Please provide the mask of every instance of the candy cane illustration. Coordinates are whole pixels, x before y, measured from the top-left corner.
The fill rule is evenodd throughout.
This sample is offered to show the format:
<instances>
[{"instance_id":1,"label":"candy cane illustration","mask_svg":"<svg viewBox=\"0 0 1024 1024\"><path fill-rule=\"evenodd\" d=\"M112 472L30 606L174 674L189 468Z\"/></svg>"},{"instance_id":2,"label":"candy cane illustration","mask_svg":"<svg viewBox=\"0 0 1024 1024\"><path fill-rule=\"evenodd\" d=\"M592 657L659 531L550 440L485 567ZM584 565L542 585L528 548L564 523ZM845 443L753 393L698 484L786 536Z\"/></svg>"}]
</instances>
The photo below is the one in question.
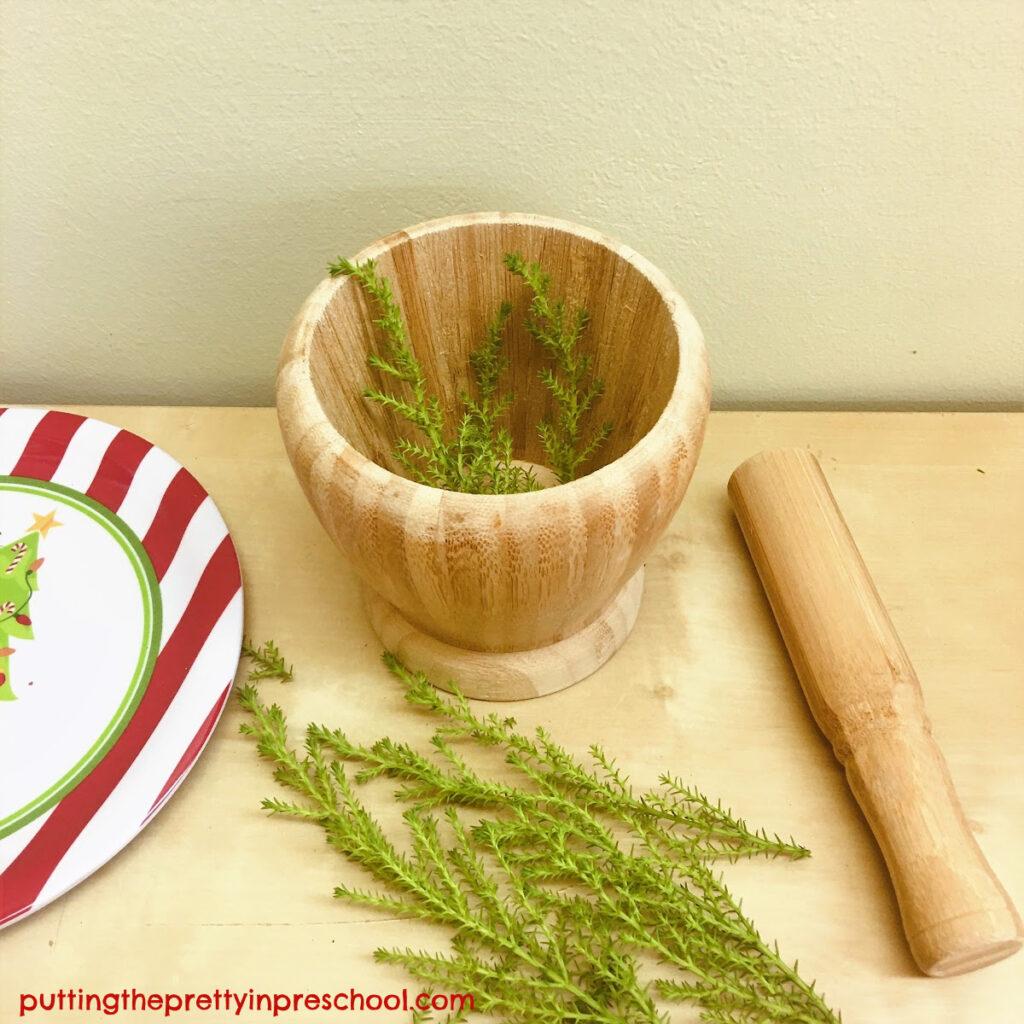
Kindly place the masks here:
<instances>
[{"instance_id":1,"label":"candy cane illustration","mask_svg":"<svg viewBox=\"0 0 1024 1024\"><path fill-rule=\"evenodd\" d=\"M38 589L38 571L44 560L37 555L40 532L33 531L16 541L0 548L0 637L0 701L11 701L17 699L10 680L10 658L17 650L9 644L12 638L31 640L34 636L29 608L32 593Z\"/></svg>"}]
</instances>

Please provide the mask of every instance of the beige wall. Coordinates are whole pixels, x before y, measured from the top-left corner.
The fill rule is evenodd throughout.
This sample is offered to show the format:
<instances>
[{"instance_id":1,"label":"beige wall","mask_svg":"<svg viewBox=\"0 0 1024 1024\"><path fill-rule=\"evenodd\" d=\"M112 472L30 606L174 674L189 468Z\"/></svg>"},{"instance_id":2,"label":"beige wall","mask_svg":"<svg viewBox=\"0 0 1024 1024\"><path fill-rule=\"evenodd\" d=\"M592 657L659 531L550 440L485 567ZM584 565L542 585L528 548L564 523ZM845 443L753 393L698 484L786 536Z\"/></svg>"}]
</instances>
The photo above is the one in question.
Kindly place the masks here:
<instances>
[{"instance_id":1,"label":"beige wall","mask_svg":"<svg viewBox=\"0 0 1024 1024\"><path fill-rule=\"evenodd\" d=\"M4 0L0 5L0 401L270 404L277 352L287 324L329 260L402 226L451 212L499 208L547 213L589 224L627 242L663 268L690 300L711 345L717 404L1019 403L1024 395L1024 6L1019 0L707 0L470 2L67 0Z\"/></svg>"}]
</instances>

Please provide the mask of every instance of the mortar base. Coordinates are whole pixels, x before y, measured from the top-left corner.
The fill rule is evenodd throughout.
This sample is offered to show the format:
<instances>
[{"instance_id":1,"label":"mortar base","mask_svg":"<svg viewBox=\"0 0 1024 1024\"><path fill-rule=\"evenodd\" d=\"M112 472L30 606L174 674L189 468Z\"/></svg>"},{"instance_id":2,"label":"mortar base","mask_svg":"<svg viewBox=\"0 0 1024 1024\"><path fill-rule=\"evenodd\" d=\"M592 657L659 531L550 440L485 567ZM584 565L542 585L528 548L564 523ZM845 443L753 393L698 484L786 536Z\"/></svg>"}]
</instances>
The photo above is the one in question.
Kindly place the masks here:
<instances>
[{"instance_id":1,"label":"mortar base","mask_svg":"<svg viewBox=\"0 0 1024 1024\"><path fill-rule=\"evenodd\" d=\"M625 585L599 616L580 631L558 642L539 648L508 652L486 652L460 648L443 642L423 632L412 624L391 604L368 587L364 587L364 600L372 627L385 647L411 669L424 672L431 681L443 689L448 689L447 682L454 679L464 695L473 698L498 701L521 700L556 692L584 679L604 664L622 646L634 626L642 599L644 572L642 567Z\"/></svg>"}]
</instances>

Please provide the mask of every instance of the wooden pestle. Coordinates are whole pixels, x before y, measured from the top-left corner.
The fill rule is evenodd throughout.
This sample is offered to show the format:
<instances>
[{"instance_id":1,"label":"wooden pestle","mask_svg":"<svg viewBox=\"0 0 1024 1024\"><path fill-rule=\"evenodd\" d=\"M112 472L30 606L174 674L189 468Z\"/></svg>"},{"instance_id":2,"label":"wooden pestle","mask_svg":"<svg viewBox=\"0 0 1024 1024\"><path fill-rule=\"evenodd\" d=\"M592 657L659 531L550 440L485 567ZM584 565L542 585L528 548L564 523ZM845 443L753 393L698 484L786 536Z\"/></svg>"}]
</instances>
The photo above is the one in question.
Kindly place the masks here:
<instances>
[{"instance_id":1,"label":"wooden pestle","mask_svg":"<svg viewBox=\"0 0 1024 1024\"><path fill-rule=\"evenodd\" d=\"M1021 946L1024 930L1011 900L989 866L965 820L943 756L932 735L917 678L816 459L807 450L787 449L759 453L739 466L728 483L729 496L812 713L846 771L848 783L882 851L891 876L910 950L923 973L947 977L980 968L1012 954Z\"/></svg>"}]
</instances>

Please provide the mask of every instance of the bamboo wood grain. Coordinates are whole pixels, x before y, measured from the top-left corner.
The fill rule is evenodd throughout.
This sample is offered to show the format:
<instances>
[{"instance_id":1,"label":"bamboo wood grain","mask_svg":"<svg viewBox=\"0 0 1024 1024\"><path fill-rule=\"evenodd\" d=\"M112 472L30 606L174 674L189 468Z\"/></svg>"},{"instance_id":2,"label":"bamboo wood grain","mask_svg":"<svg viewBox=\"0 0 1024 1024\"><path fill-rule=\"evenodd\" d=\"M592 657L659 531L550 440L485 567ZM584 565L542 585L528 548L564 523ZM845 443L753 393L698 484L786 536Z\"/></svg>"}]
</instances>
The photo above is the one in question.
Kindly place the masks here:
<instances>
[{"instance_id":1,"label":"bamboo wood grain","mask_svg":"<svg viewBox=\"0 0 1024 1024\"><path fill-rule=\"evenodd\" d=\"M1002 959L1019 949L1024 935L1019 915L982 853L966 821L943 756L932 735L918 680L815 457L801 448L762 452L740 465L727 488L739 522L814 717L846 770L847 780L881 848L892 879L910 949L921 970L935 977L964 973Z\"/></svg>"},{"instance_id":2,"label":"bamboo wood grain","mask_svg":"<svg viewBox=\"0 0 1024 1024\"><path fill-rule=\"evenodd\" d=\"M511 700L551 692L594 672L624 642L637 615L643 562L682 501L700 450L711 395L703 335L682 299L658 270L636 253L587 228L535 215L493 213L448 217L399 232L361 251L354 261L375 258L403 310L412 347L442 405L453 417L472 353L501 300L515 304L509 341L509 385L517 397L509 424L517 459L542 464L545 457L536 425L546 416L546 390L537 377L546 357L522 326L529 300L526 289L501 263L506 251L540 262L572 309L582 305L591 316L584 340L606 389L590 413L593 424L611 420L613 433L584 477L528 495L474 495L439 490L406 479L393 459L394 442L410 429L389 411L362 398L364 387L380 385L367 366L367 355L380 347L360 284L348 277L326 280L311 294L292 326L281 353L276 400L284 442L301 485L322 523L368 588L371 620L385 644L402 648L412 667L456 677L468 696Z\"/></svg>"}]
</instances>

